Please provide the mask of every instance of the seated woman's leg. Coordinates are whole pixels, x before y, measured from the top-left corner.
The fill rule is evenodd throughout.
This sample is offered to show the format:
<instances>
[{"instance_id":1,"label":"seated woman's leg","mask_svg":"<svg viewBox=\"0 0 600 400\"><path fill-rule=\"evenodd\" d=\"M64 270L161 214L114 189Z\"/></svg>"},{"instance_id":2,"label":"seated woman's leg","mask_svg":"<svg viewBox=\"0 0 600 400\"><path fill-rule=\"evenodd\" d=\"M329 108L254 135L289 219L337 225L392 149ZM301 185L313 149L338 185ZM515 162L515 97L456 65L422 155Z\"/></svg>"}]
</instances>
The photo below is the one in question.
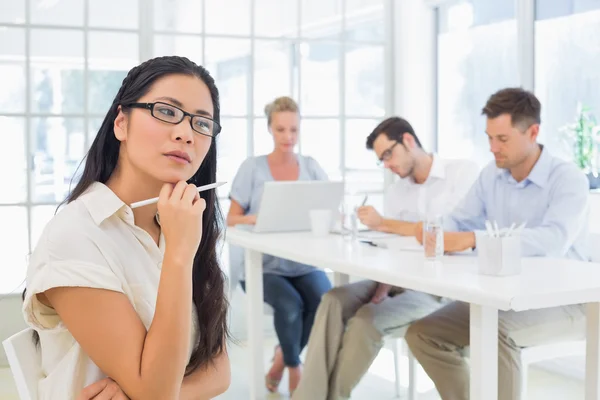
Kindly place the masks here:
<instances>
[{"instance_id":1,"label":"seated woman's leg","mask_svg":"<svg viewBox=\"0 0 600 400\"><path fill-rule=\"evenodd\" d=\"M296 289L302 298L304 305L302 332L300 344L300 352L305 347L308 341L313 324L316 312L321 301L322 296L329 291L332 287L331 283L324 271L320 270L316 270L307 274L292 278L290 280L292 284Z\"/></svg>"},{"instance_id":2,"label":"seated woman's leg","mask_svg":"<svg viewBox=\"0 0 600 400\"><path fill-rule=\"evenodd\" d=\"M301 350L300 344L302 335L302 322L304 305L302 298L298 292L290 282L289 278L273 274L263 274L264 296L264 301L274 309L274 322L275 328L283 354L285 365L289 367L297 367L300 363L299 355Z\"/></svg>"},{"instance_id":3,"label":"seated woman's leg","mask_svg":"<svg viewBox=\"0 0 600 400\"><path fill-rule=\"evenodd\" d=\"M302 333L300 341L300 353L307 344L311 331L319 304L323 295L331 289L331 284L325 273L321 270L316 270L309 273L289 279L301 296L304 304L302 323ZM296 368L289 368L289 385L290 393L293 393L298 386L301 379L302 372L300 367Z\"/></svg>"}]
</instances>

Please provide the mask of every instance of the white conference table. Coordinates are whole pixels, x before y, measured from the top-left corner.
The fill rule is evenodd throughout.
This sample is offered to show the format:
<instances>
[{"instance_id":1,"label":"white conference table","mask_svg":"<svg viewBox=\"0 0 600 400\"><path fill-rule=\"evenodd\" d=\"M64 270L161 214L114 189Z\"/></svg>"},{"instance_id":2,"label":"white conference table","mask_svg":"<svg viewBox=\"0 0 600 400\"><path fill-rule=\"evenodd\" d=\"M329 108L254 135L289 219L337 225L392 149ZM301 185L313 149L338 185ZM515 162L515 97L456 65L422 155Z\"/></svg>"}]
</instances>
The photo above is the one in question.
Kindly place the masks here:
<instances>
[{"instance_id":1,"label":"white conference table","mask_svg":"<svg viewBox=\"0 0 600 400\"><path fill-rule=\"evenodd\" d=\"M351 275L470 303L470 363L471 367L470 400L497 400L498 376L497 364L498 350L498 310L520 311L583 303L587 303L586 400L600 400L599 371L600 347L600 264L561 259L543 258L524 258L522 274L510 277L494 277L477 274L477 257L470 255L445 255L440 263L427 263L421 251L415 251L414 238L402 238L408 250L402 250L396 245L391 249L370 246L364 243L348 242L338 235L315 237L309 232L277 234L256 234L236 228L227 228L226 239L228 243L245 248L245 272L250 360L250 399L265 398L263 352L263 302L262 253L333 270L341 279L338 283L345 283Z\"/></svg>"}]
</instances>

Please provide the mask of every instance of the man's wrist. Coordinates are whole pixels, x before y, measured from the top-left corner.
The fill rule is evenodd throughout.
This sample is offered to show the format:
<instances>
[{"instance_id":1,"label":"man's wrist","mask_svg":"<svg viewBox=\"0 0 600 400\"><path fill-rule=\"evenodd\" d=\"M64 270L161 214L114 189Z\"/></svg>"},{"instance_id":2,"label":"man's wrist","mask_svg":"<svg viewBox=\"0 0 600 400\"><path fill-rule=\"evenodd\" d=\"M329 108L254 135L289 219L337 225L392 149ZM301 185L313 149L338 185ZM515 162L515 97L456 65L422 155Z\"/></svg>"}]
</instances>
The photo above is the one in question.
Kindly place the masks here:
<instances>
[{"instance_id":1,"label":"man's wrist","mask_svg":"<svg viewBox=\"0 0 600 400\"><path fill-rule=\"evenodd\" d=\"M474 249L476 246L476 236L474 232L463 232L465 238L464 241L464 250Z\"/></svg>"}]
</instances>

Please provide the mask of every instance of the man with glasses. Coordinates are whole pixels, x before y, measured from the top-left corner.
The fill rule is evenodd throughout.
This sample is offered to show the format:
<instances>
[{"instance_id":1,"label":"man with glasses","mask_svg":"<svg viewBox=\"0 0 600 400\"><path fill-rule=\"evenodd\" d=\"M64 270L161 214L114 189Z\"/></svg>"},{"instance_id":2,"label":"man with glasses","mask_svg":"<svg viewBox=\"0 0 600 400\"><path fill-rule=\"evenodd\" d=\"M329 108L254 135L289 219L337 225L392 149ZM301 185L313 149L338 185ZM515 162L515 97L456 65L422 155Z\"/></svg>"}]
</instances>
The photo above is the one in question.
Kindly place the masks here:
<instances>
[{"instance_id":1,"label":"man with glasses","mask_svg":"<svg viewBox=\"0 0 600 400\"><path fill-rule=\"evenodd\" d=\"M362 281L333 289L323 297L317 312L308 345L304 376L293 398L299 400L318 399L337 400L350 398L351 392L369 368L384 343L384 336L406 329L410 323L429 314L444 305L439 297L378 283L373 281ZM445 160L424 151L418 138L409 122L399 117L391 117L380 123L367 138L366 147L374 151L381 165L401 178L386 191L384 217L371 206L359 207L358 214L361 222L373 230L407 236L413 236L418 222L427 214L441 215L451 211L467 192L478 175L478 166L472 162L464 160Z\"/></svg>"}]
</instances>

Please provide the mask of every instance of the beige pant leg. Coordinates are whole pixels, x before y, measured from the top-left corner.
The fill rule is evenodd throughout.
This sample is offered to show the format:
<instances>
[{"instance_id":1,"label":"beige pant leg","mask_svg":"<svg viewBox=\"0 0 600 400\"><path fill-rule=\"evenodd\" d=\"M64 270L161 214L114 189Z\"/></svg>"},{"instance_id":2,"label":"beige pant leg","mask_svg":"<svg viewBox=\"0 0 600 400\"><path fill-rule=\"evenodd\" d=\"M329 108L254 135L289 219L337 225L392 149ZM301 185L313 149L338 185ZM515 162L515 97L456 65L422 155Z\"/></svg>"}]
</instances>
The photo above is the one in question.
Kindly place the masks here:
<instances>
[{"instance_id":1,"label":"beige pant leg","mask_svg":"<svg viewBox=\"0 0 600 400\"><path fill-rule=\"evenodd\" d=\"M438 298L428 294L395 288L395 296L387 298L379 304L367 303L359 309L355 316L350 319L345 333L331 380L328 399L333 400L349 399L352 391L366 373L382 347L384 343L384 336L392 332L405 328L412 322L429 314L442 306Z\"/></svg>"},{"instance_id":2,"label":"beige pant leg","mask_svg":"<svg viewBox=\"0 0 600 400\"><path fill-rule=\"evenodd\" d=\"M469 400L469 368L463 356L469 345L469 305L461 302L454 302L411 325L406 335L406 340L411 351L434 382L443 400ZM585 332L585 318L582 306L567 306L520 312L499 312L498 355L498 370L499 400L521 400L521 371L520 348L565 340L583 339Z\"/></svg>"},{"instance_id":3,"label":"beige pant leg","mask_svg":"<svg viewBox=\"0 0 600 400\"><path fill-rule=\"evenodd\" d=\"M355 283L334 288L323 296L317 311L307 346L307 350L302 379L293 396L293 400L325 400L329 389L330 378L336 364L339 350L347 321L356 313L358 309L371 299L378 284L372 281L362 281Z\"/></svg>"}]
</instances>

